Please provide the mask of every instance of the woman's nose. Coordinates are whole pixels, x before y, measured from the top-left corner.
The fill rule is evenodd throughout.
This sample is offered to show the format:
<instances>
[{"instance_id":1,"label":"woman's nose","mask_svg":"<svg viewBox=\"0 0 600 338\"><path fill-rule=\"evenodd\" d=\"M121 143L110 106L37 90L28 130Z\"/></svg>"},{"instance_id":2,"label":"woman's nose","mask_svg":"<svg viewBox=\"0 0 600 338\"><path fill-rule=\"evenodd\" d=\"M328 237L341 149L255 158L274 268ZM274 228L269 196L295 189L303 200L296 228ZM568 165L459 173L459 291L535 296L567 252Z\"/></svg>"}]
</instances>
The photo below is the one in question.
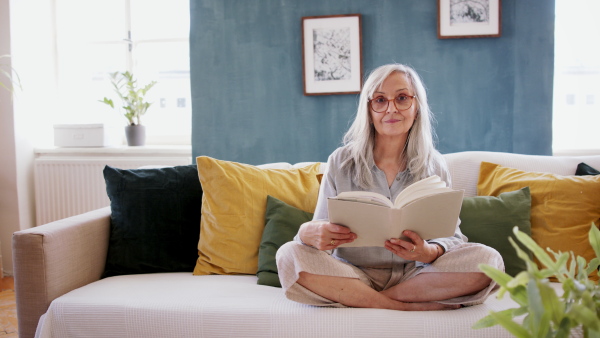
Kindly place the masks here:
<instances>
[{"instance_id":1,"label":"woman's nose","mask_svg":"<svg viewBox=\"0 0 600 338\"><path fill-rule=\"evenodd\" d=\"M388 100L388 106L386 111L386 115L388 113L397 113L398 111L398 110L395 104L394 100L390 100L389 102Z\"/></svg>"}]
</instances>

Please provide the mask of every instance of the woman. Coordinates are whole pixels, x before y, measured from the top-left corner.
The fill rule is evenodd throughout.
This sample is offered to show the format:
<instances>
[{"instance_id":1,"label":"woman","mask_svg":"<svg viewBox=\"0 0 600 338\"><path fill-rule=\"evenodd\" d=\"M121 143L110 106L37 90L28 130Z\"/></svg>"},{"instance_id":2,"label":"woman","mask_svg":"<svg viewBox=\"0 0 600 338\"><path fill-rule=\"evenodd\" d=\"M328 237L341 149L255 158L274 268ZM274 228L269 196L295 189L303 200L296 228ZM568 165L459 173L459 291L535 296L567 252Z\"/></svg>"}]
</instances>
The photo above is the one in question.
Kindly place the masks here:
<instances>
[{"instance_id":1,"label":"woman","mask_svg":"<svg viewBox=\"0 0 600 338\"><path fill-rule=\"evenodd\" d=\"M277 254L279 276L287 297L292 300L306 304L322 306L381 308L403 310L428 310L451 309L482 303L497 286L492 280L478 270L478 264L485 263L503 270L504 266L498 251L480 244L469 243L457 227L455 236L425 241L412 231L402 233L410 240L392 238L381 244L385 247L370 247L338 248L342 244L351 242L357 237L348 228L328 222L327 199L345 191L361 190L382 193L392 200L409 184L432 175L438 175L450 185L448 172L444 159L434 147L431 126L432 114L429 109L425 89L417 73L409 67L397 63L376 68L364 84L355 120L344 138L344 145L330 155L323 179L313 220L302 225L294 240L281 247Z\"/></svg>"}]
</instances>

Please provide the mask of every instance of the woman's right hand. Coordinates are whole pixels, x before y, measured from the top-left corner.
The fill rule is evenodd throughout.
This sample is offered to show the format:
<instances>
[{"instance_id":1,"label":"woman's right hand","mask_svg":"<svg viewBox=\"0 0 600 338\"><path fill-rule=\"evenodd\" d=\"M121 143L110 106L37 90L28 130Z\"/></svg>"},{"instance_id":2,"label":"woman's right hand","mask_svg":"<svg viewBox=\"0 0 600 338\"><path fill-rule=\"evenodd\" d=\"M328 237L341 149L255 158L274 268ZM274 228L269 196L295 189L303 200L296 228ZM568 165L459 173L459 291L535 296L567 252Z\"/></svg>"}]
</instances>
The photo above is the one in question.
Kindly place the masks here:
<instances>
[{"instance_id":1,"label":"woman's right hand","mask_svg":"<svg viewBox=\"0 0 600 338\"><path fill-rule=\"evenodd\" d=\"M299 236L303 243L314 247L320 250L331 250L336 248L340 245L354 241L357 237L356 233L351 232L349 228L339 225L327 222L328 221L311 221L302 224L299 230Z\"/></svg>"}]
</instances>

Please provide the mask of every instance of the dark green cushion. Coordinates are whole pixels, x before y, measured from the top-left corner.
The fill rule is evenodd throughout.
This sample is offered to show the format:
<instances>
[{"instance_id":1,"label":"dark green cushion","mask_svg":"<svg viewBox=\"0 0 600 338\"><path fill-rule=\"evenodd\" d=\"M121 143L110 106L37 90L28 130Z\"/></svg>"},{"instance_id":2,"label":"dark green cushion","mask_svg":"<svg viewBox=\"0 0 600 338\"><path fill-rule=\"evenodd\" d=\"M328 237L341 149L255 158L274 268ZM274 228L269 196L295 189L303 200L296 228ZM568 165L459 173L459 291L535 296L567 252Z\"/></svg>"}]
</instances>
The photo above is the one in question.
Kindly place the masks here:
<instances>
[{"instance_id":1,"label":"dark green cushion","mask_svg":"<svg viewBox=\"0 0 600 338\"><path fill-rule=\"evenodd\" d=\"M267 204L265 218L266 222L259 249L258 260L258 271L257 269L258 284L277 287L281 287L278 274L275 257L276 253L280 246L293 239L297 232L301 224L310 221L313 217L313 213L303 211L284 202L272 196L267 196Z\"/></svg>"},{"instance_id":2,"label":"dark green cushion","mask_svg":"<svg viewBox=\"0 0 600 338\"><path fill-rule=\"evenodd\" d=\"M511 237L518 243L512 231L514 226L518 226L519 230L531 236L531 225L530 221L531 199L529 186L516 191L503 193L496 197L492 196L480 196L464 198L460 215L461 222L460 227L463 234L468 237L469 242L475 242L484 244L496 249L503 257L506 273L513 276L526 269L526 264L517 255L516 251L511 245L507 238Z\"/></svg>"},{"instance_id":3,"label":"dark green cushion","mask_svg":"<svg viewBox=\"0 0 600 338\"><path fill-rule=\"evenodd\" d=\"M591 175L600 175L600 171L582 162L578 164L576 171L576 175L578 176Z\"/></svg>"},{"instance_id":4,"label":"dark green cushion","mask_svg":"<svg viewBox=\"0 0 600 338\"><path fill-rule=\"evenodd\" d=\"M192 272L198 256L197 247L200 230L200 211L202 192L197 169L194 165L161 168L125 170L106 166L103 171L111 209L111 220L108 252L104 276L166 272Z\"/></svg>"}]
</instances>

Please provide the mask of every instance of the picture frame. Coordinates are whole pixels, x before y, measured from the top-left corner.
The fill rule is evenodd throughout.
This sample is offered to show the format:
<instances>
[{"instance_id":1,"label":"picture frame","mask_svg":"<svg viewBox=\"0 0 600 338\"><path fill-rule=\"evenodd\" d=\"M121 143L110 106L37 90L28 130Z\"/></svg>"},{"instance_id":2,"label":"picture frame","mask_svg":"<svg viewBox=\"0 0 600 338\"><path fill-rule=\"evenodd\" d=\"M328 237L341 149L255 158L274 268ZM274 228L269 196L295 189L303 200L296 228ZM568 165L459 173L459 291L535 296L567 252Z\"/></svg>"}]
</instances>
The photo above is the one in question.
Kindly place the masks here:
<instances>
[{"instance_id":1,"label":"picture frame","mask_svg":"<svg viewBox=\"0 0 600 338\"><path fill-rule=\"evenodd\" d=\"M438 39L445 39L468 38L480 38L501 37L501 0L438 0Z\"/></svg>"},{"instance_id":2,"label":"picture frame","mask_svg":"<svg viewBox=\"0 0 600 338\"><path fill-rule=\"evenodd\" d=\"M362 83L362 47L361 14L347 14L345 15L318 16L302 17L302 51L304 95L360 94Z\"/></svg>"}]
</instances>

